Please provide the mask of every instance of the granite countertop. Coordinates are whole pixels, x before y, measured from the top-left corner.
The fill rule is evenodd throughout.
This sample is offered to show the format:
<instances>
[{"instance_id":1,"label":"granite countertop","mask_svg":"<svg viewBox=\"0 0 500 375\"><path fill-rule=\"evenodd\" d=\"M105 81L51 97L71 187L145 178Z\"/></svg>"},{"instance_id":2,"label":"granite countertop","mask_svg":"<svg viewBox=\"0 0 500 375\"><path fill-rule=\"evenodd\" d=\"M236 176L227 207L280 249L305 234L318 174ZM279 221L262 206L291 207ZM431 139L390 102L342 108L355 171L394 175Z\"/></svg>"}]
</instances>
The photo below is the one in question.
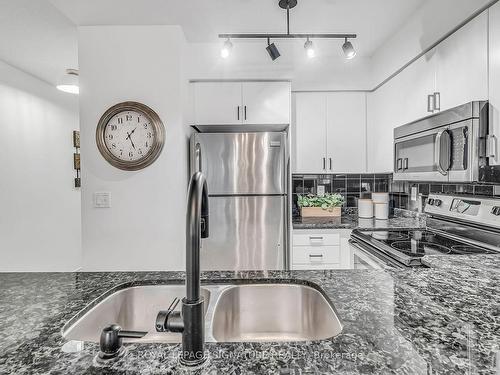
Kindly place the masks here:
<instances>
[{"instance_id":1,"label":"granite countertop","mask_svg":"<svg viewBox=\"0 0 500 375\"><path fill-rule=\"evenodd\" d=\"M425 221L422 217L418 218L415 216L404 216L401 212L397 212L396 215L386 220L366 219L358 218L356 213L344 213L339 217L313 217L305 218L297 217L292 220L293 229L376 229L414 228L425 227Z\"/></svg>"},{"instance_id":2,"label":"granite countertop","mask_svg":"<svg viewBox=\"0 0 500 375\"><path fill-rule=\"evenodd\" d=\"M211 272L202 274L203 280L236 280L248 282L274 281L313 284L323 289L333 302L343 326L343 333L333 338L319 341L287 343L207 343L210 360L204 369L196 372L206 374L329 374L333 373L424 374L495 374L498 369L500 334L500 272L492 266L498 257L483 255L466 258L443 256L438 260L434 255L427 260L435 268L403 270L347 270L248 272ZM60 350L65 343L61 335L63 325L89 303L111 288L151 283L160 284L182 281L184 274L176 272L128 272L124 273L22 273L0 274L0 374L170 374L184 372L176 363L179 344L128 344L128 353L111 367L97 366L93 360L98 351L98 344L86 342L81 351L69 353Z\"/></svg>"}]
</instances>

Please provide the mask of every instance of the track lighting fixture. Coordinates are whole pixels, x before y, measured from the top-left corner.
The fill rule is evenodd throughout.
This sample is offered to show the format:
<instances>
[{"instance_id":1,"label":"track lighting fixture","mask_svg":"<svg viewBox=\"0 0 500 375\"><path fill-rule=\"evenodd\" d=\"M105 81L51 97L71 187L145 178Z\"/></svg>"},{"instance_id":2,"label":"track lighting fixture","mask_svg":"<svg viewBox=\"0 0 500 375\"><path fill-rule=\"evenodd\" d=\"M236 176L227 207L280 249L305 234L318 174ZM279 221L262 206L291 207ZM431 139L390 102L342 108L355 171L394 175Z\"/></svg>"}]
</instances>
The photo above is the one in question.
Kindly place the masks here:
<instances>
[{"instance_id":1,"label":"track lighting fixture","mask_svg":"<svg viewBox=\"0 0 500 375\"><path fill-rule=\"evenodd\" d=\"M307 38L306 43L305 41L304 47L306 51L307 56L310 58L314 58L315 56L315 52L313 44L313 42L308 39L310 38Z\"/></svg>"},{"instance_id":2,"label":"track lighting fixture","mask_svg":"<svg viewBox=\"0 0 500 375\"><path fill-rule=\"evenodd\" d=\"M278 4L280 8L286 10L286 33L272 33L234 34L219 34L219 38L227 39L221 51L221 55L224 59L229 56L232 45L229 38L236 39L267 39L268 45L266 48L272 60L277 59L280 55L279 51L274 43L270 43L270 39L293 39L295 38L306 39L304 47L309 58L313 58L316 52L314 48L313 43L310 39L343 39L345 41L342 47L344 53L347 59L351 59L356 56L356 52L352 44L348 39L354 39L358 36L356 34L338 33L339 34L328 33L320 34L316 33L302 34L296 34L290 33L290 9L294 8L297 4L297 0L279 0ZM227 43L229 47L225 47Z\"/></svg>"},{"instance_id":3,"label":"track lighting fixture","mask_svg":"<svg viewBox=\"0 0 500 375\"><path fill-rule=\"evenodd\" d=\"M344 54L347 59L352 59L356 56L356 52L351 42L346 39L348 38L345 38L345 41L342 47Z\"/></svg>"},{"instance_id":4,"label":"track lighting fixture","mask_svg":"<svg viewBox=\"0 0 500 375\"><path fill-rule=\"evenodd\" d=\"M266 49L269 54L269 55L273 61L280 57L280 53L278 49L274 43L270 43L270 39L268 37L267 41L268 45L266 48Z\"/></svg>"},{"instance_id":5,"label":"track lighting fixture","mask_svg":"<svg viewBox=\"0 0 500 375\"><path fill-rule=\"evenodd\" d=\"M221 50L221 57L225 59L226 58L230 55L233 45L228 37L226 41L225 41Z\"/></svg>"}]
</instances>

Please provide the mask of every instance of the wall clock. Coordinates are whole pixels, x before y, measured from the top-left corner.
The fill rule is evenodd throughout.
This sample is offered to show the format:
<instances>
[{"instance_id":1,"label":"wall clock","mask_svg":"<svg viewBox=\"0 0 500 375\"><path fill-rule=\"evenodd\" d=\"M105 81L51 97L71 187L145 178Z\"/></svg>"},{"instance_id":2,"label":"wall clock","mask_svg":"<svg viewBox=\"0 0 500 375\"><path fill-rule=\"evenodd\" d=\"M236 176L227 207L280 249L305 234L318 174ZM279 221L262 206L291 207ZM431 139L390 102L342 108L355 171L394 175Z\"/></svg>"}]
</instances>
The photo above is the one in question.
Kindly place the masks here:
<instances>
[{"instance_id":1,"label":"wall clock","mask_svg":"<svg viewBox=\"0 0 500 375\"><path fill-rule=\"evenodd\" d=\"M147 106L143 104L129 101L117 104L108 109L102 116L99 121L96 131L96 142L99 150L103 157L112 165L117 168L130 171L142 169L150 165L157 159L161 152L165 141L165 132L163 124L157 113Z\"/></svg>"}]
</instances>

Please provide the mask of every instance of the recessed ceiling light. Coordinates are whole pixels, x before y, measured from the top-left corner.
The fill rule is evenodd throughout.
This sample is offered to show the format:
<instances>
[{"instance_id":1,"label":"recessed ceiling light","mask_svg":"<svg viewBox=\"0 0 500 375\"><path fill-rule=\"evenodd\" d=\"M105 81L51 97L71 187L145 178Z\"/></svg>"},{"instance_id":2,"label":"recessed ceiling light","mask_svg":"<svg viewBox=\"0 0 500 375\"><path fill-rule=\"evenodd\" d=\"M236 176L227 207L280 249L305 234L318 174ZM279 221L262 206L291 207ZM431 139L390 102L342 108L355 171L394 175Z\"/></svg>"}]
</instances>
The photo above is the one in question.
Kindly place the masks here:
<instances>
[{"instance_id":1,"label":"recessed ceiling light","mask_svg":"<svg viewBox=\"0 0 500 375\"><path fill-rule=\"evenodd\" d=\"M56 86L57 89L64 92L74 94L79 94L79 87L78 70L74 69L67 69L66 74L62 77L60 81Z\"/></svg>"}]
</instances>

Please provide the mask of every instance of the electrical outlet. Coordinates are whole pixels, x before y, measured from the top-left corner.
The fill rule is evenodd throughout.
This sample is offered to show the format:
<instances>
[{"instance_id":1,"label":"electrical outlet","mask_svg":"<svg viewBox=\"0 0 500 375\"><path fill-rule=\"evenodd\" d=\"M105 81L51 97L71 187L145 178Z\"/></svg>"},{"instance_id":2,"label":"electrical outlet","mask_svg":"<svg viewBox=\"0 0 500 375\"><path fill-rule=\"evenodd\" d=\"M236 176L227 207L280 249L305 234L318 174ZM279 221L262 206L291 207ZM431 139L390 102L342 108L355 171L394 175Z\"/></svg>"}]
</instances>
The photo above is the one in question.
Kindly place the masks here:
<instances>
[{"instance_id":1,"label":"electrical outlet","mask_svg":"<svg viewBox=\"0 0 500 375\"><path fill-rule=\"evenodd\" d=\"M94 192L94 207L97 208L109 208L111 207L110 203L110 199L111 193L109 192Z\"/></svg>"},{"instance_id":2,"label":"electrical outlet","mask_svg":"<svg viewBox=\"0 0 500 375\"><path fill-rule=\"evenodd\" d=\"M411 201L417 201L417 193L418 191L416 186L412 186L411 189Z\"/></svg>"}]
</instances>

